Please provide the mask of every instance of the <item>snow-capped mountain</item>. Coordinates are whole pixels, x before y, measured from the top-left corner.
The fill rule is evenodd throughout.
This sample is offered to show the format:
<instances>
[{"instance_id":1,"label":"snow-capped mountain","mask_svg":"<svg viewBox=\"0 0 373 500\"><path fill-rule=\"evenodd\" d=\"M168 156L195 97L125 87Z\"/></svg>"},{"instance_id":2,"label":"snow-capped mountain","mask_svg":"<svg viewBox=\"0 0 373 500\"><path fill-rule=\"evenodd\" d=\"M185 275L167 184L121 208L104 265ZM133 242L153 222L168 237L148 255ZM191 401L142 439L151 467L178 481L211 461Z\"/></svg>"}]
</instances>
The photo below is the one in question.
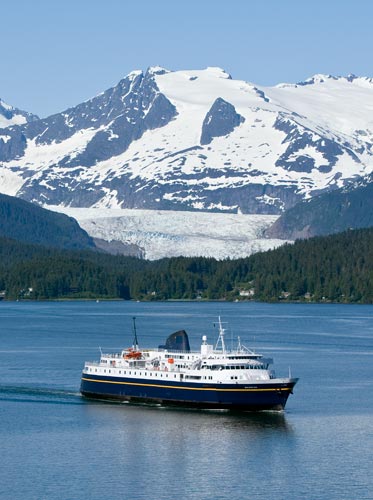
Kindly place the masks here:
<instances>
[{"instance_id":1,"label":"snow-capped mountain","mask_svg":"<svg viewBox=\"0 0 373 500\"><path fill-rule=\"evenodd\" d=\"M31 121L34 121L39 119L37 116L22 110L13 107L7 104L0 98L0 128L7 127L13 125L21 125ZM5 142L4 135L2 138L3 142Z\"/></svg>"},{"instance_id":2,"label":"snow-capped mountain","mask_svg":"<svg viewBox=\"0 0 373 500\"><path fill-rule=\"evenodd\" d=\"M0 191L38 203L80 207L205 210L276 214L315 194L340 187L355 178L363 177L373 171L373 79L316 75L305 82L265 87L233 79L220 68L171 72L155 66L145 73L138 71L132 72L114 87L92 99L56 115L21 125L8 126L0 130Z\"/></svg>"}]
</instances>

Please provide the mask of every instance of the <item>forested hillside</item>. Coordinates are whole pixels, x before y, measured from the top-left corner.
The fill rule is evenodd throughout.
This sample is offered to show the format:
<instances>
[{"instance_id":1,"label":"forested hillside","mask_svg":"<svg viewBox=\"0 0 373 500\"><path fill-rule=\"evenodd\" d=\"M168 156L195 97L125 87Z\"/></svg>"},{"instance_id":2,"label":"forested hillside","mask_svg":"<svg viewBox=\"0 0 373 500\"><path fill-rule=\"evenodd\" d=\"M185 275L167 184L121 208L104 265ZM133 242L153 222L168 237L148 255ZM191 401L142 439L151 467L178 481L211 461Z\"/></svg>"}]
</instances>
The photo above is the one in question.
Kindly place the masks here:
<instances>
[{"instance_id":1,"label":"forested hillside","mask_svg":"<svg viewBox=\"0 0 373 500\"><path fill-rule=\"evenodd\" d=\"M252 299L266 301L321 301L373 303L373 228L345 232L331 236L300 240L271 251L256 254L246 259L219 261L208 258L172 258L151 262L129 257L112 256L89 251L59 251L34 245L28 245L8 239L0 239L0 288L8 299L103 298L116 298L142 300L197 299L238 300Z\"/></svg>"},{"instance_id":2,"label":"forested hillside","mask_svg":"<svg viewBox=\"0 0 373 500\"><path fill-rule=\"evenodd\" d=\"M284 212L270 228L266 231L266 235L271 238L279 238L293 240L300 238L306 238L337 233L349 229L356 229L373 227L373 187L372 176L366 179L370 181L367 185L356 187L352 186L348 189L339 189L329 193L323 194L302 202Z\"/></svg>"},{"instance_id":3,"label":"forested hillside","mask_svg":"<svg viewBox=\"0 0 373 500\"><path fill-rule=\"evenodd\" d=\"M14 239L30 243L35 243L60 248L91 248L95 248L93 241L84 230L81 229L76 220L63 214L50 211L18 198L0 194L0 236Z\"/></svg>"}]
</instances>

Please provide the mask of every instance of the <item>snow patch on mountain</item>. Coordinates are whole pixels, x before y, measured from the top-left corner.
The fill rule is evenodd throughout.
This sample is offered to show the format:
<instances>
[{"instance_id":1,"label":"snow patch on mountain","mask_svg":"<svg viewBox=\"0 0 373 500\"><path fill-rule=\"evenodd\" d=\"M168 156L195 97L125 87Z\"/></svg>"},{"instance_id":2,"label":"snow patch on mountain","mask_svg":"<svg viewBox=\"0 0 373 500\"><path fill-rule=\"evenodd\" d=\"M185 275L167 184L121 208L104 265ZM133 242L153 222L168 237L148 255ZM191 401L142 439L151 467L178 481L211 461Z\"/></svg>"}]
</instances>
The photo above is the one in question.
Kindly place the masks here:
<instances>
[{"instance_id":1,"label":"snow patch on mountain","mask_svg":"<svg viewBox=\"0 0 373 500\"><path fill-rule=\"evenodd\" d=\"M8 169L0 167L0 193L9 195L10 196L16 196L19 190L22 186L25 180L16 173Z\"/></svg>"},{"instance_id":2,"label":"snow patch on mountain","mask_svg":"<svg viewBox=\"0 0 373 500\"><path fill-rule=\"evenodd\" d=\"M220 259L245 257L259 251L266 250L284 244L284 240L262 238L263 233L279 217L268 215L249 215L197 212L117 209L71 208L51 206L46 206L46 208L60 212L75 218L81 227L87 231L90 236L108 241L119 241L128 245L135 245L143 250L145 259L154 260L166 257L187 256L202 256Z\"/></svg>"}]
</instances>

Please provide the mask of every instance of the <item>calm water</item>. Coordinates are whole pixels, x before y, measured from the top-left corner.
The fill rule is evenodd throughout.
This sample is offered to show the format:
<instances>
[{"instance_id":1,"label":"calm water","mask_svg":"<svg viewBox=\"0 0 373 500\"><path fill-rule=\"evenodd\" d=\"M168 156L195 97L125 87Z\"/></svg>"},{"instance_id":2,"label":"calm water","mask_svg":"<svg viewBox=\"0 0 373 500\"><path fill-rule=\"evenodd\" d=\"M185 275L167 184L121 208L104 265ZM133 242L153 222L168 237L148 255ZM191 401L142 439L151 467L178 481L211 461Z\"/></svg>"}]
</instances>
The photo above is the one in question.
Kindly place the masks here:
<instances>
[{"instance_id":1,"label":"calm water","mask_svg":"<svg viewBox=\"0 0 373 500\"><path fill-rule=\"evenodd\" d=\"M197 303L160 303L152 304L119 302L35 303L2 303L0 307L0 449L0 499L45 499L72 500L118 498L129 499L195 499L227 500L258 499L355 500L373 499L373 477L371 470L373 437L373 306ZM277 374L287 375L291 365L292 375L301 377L284 414L230 414L222 412L190 411L105 403L86 402L79 397L80 372L85 360L99 359L99 346L109 351L130 345L132 317L136 315L139 340L143 346L153 346L163 342L168 334L180 328L187 329L193 347L198 347L201 334L208 334L210 341L217 339L213 323L219 313L228 323L227 342L239 335L243 343L273 357Z\"/></svg>"}]
</instances>

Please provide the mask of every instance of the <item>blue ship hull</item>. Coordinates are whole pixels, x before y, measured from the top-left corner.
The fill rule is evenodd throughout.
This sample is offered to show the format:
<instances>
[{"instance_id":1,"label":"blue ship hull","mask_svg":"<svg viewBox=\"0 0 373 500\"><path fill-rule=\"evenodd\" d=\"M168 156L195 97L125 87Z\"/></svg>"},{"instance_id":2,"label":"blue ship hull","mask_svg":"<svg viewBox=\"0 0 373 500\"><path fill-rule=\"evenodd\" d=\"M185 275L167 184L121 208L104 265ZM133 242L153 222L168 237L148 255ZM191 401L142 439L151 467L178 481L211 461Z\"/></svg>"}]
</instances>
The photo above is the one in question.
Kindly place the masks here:
<instances>
[{"instance_id":1,"label":"blue ship hull","mask_svg":"<svg viewBox=\"0 0 373 500\"><path fill-rule=\"evenodd\" d=\"M216 409L224 409L246 411L283 410L295 384L298 379L291 379L287 382L276 382L265 384L245 384L244 386L236 384L189 384L185 382L163 381L150 381L142 379L97 376L83 373L81 383L81 392L83 396L95 399L117 401L128 401L138 403L160 404L166 406L175 406L193 408Z\"/></svg>"}]
</instances>

